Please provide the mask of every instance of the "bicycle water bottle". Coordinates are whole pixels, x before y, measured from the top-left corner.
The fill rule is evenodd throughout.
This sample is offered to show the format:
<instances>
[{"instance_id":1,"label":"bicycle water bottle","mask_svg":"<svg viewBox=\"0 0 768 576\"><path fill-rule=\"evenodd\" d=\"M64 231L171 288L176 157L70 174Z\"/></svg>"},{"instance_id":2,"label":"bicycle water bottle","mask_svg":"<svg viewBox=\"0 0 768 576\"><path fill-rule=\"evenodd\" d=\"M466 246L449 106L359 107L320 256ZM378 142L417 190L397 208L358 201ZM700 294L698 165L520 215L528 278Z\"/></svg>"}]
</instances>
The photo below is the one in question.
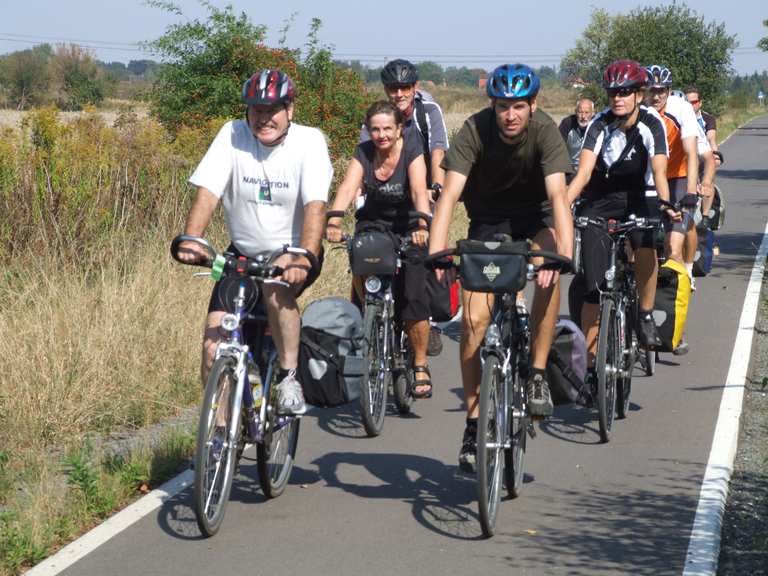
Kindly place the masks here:
<instances>
[{"instance_id":1,"label":"bicycle water bottle","mask_svg":"<svg viewBox=\"0 0 768 576\"><path fill-rule=\"evenodd\" d=\"M253 405L254 409L260 409L263 398L263 388L260 374L258 366L253 362L249 360L247 364L248 368L247 372L248 376L248 380L250 385L253 399Z\"/></svg>"},{"instance_id":2,"label":"bicycle water bottle","mask_svg":"<svg viewBox=\"0 0 768 576\"><path fill-rule=\"evenodd\" d=\"M518 296L515 303L516 308L518 323L518 327L520 331L524 331L528 329L529 325L529 314L524 297Z\"/></svg>"}]
</instances>

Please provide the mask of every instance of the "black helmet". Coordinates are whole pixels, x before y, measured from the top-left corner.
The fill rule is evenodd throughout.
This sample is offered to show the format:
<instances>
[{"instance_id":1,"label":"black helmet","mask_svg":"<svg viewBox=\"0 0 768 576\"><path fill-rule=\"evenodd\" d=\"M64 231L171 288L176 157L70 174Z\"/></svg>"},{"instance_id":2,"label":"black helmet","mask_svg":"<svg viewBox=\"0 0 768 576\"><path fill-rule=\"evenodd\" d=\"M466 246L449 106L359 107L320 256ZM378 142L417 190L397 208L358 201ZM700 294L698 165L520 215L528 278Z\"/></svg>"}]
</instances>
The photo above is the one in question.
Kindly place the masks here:
<instances>
[{"instance_id":1,"label":"black helmet","mask_svg":"<svg viewBox=\"0 0 768 576\"><path fill-rule=\"evenodd\" d=\"M386 64L381 72L381 81L385 86L396 85L414 85L418 80L418 72L413 64L406 60L400 59L396 59Z\"/></svg>"}]
</instances>

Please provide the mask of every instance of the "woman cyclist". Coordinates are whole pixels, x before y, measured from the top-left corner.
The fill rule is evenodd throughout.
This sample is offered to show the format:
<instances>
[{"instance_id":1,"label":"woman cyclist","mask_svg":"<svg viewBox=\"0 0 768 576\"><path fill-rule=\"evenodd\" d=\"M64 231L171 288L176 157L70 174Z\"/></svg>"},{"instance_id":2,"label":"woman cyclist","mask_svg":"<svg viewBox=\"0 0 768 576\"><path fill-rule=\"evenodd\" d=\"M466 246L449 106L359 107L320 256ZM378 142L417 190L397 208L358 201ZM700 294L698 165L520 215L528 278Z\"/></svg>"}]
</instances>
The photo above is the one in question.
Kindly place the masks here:
<instances>
[{"instance_id":1,"label":"woman cyclist","mask_svg":"<svg viewBox=\"0 0 768 576\"><path fill-rule=\"evenodd\" d=\"M597 115L588 128L581 154L578 171L567 191L569 203L583 195L585 200L578 215L626 220L631 213L644 218L659 214L659 198L669 201L669 193L666 176L667 146L663 122L655 111L642 105L644 89L647 83L647 71L633 60L618 60L608 66L603 73L603 85L607 92L609 107ZM586 290L580 320L587 340L590 367L594 365L596 344L599 327L599 289L609 264L609 247L602 242L604 236L594 229L588 228L582 232L582 249ZM661 345L652 316L658 271L653 230L631 232L630 241L633 249L639 295L640 316L637 328L638 337L642 345L652 347ZM669 211L670 217L679 220L680 214Z\"/></svg>"},{"instance_id":2,"label":"woman cyclist","mask_svg":"<svg viewBox=\"0 0 768 576\"><path fill-rule=\"evenodd\" d=\"M432 393L431 377L427 364L427 349L429 334L429 298L425 288L427 271L421 262L425 256L429 222L419 219L415 229L408 217L409 210L429 214L429 198L426 185L426 167L421 139L417 130L404 132L404 118L400 109L387 101L377 101L367 110L365 124L372 139L359 144L336 193L331 211L345 211L357 196L358 190L362 188L364 204L356 212L356 231L374 225L382 226L399 236L411 235L412 245L408 250L396 282L395 304L397 317L402 321L414 352L415 398L429 398ZM330 242L339 242L342 236L341 217L331 217L328 221L326 237ZM356 277L354 281L355 289L360 297L362 279Z\"/></svg>"}]
</instances>

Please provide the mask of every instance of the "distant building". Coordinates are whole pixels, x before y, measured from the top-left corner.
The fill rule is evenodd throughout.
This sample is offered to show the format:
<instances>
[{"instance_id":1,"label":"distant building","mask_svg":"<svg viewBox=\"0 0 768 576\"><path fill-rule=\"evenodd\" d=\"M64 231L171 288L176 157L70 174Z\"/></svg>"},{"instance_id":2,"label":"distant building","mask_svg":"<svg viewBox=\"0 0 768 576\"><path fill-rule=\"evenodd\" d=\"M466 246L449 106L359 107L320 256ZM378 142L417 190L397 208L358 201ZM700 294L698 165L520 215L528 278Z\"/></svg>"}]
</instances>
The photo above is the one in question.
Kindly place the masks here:
<instances>
[{"instance_id":1,"label":"distant building","mask_svg":"<svg viewBox=\"0 0 768 576\"><path fill-rule=\"evenodd\" d=\"M487 82L487 78L482 78L481 76L478 80L478 88L481 89L485 89Z\"/></svg>"},{"instance_id":2,"label":"distant building","mask_svg":"<svg viewBox=\"0 0 768 576\"><path fill-rule=\"evenodd\" d=\"M569 80L569 84L571 88L580 90L586 87L589 84L585 80L577 76Z\"/></svg>"}]
</instances>

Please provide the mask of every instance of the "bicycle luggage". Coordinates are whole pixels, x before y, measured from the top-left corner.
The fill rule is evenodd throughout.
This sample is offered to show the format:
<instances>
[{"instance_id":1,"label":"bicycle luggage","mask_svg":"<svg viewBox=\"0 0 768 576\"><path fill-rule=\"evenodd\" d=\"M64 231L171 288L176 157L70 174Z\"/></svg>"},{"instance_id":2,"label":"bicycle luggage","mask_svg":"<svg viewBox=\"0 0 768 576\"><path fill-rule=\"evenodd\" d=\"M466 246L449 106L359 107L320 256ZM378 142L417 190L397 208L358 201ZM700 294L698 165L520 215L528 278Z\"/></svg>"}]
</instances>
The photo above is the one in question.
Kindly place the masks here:
<instances>
[{"instance_id":1,"label":"bicycle luggage","mask_svg":"<svg viewBox=\"0 0 768 576\"><path fill-rule=\"evenodd\" d=\"M661 267L658 274L657 287L653 315L662 343L660 351L671 352L676 348L682 337L685 326L691 290L690 279L684 265L672 260L667 260Z\"/></svg>"},{"instance_id":2,"label":"bicycle luggage","mask_svg":"<svg viewBox=\"0 0 768 576\"><path fill-rule=\"evenodd\" d=\"M426 288L429 296L431 320L435 322L446 322L452 319L458 312L460 302L458 281L454 279L450 281L444 278L443 281L438 281L434 273L430 270L427 274L427 281Z\"/></svg>"},{"instance_id":3,"label":"bicycle luggage","mask_svg":"<svg viewBox=\"0 0 768 576\"><path fill-rule=\"evenodd\" d=\"M525 287L526 280L528 245L524 242L488 242L473 240L462 240L457 243L457 252L461 258L459 268L463 288L470 291L501 294L506 293L513 294Z\"/></svg>"},{"instance_id":4,"label":"bicycle luggage","mask_svg":"<svg viewBox=\"0 0 768 576\"><path fill-rule=\"evenodd\" d=\"M298 375L307 402L311 405L325 407L337 406L356 400L360 397L365 369L363 324L361 315L357 307L347 300L339 297L330 297L317 300L308 305L303 313L299 352Z\"/></svg>"},{"instance_id":5,"label":"bicycle luggage","mask_svg":"<svg viewBox=\"0 0 768 576\"><path fill-rule=\"evenodd\" d=\"M555 335L549 354L546 372L554 405L577 403L585 404L589 393L584 388L587 366L587 354L585 336L575 323L567 319L559 319L556 324Z\"/></svg>"},{"instance_id":6,"label":"bicycle luggage","mask_svg":"<svg viewBox=\"0 0 768 576\"><path fill-rule=\"evenodd\" d=\"M718 230L724 226L726 209L724 197L718 186L715 186L714 197L713 203L709 211L710 225L710 230Z\"/></svg>"},{"instance_id":7,"label":"bicycle luggage","mask_svg":"<svg viewBox=\"0 0 768 576\"><path fill-rule=\"evenodd\" d=\"M694 277L705 277L711 270L713 261L714 241L714 233L709 228L703 227L697 228L698 244L693 265L693 273Z\"/></svg>"},{"instance_id":8,"label":"bicycle luggage","mask_svg":"<svg viewBox=\"0 0 768 576\"><path fill-rule=\"evenodd\" d=\"M397 257L396 238L391 232L371 227L357 232L353 239L350 254L350 266L353 274L357 276L380 275L390 276L395 274L397 263Z\"/></svg>"},{"instance_id":9,"label":"bicycle luggage","mask_svg":"<svg viewBox=\"0 0 768 576\"><path fill-rule=\"evenodd\" d=\"M569 287L568 294L568 302L570 319L577 325L581 325L581 311L586 293L586 281L585 277L581 272L572 277Z\"/></svg>"}]
</instances>

